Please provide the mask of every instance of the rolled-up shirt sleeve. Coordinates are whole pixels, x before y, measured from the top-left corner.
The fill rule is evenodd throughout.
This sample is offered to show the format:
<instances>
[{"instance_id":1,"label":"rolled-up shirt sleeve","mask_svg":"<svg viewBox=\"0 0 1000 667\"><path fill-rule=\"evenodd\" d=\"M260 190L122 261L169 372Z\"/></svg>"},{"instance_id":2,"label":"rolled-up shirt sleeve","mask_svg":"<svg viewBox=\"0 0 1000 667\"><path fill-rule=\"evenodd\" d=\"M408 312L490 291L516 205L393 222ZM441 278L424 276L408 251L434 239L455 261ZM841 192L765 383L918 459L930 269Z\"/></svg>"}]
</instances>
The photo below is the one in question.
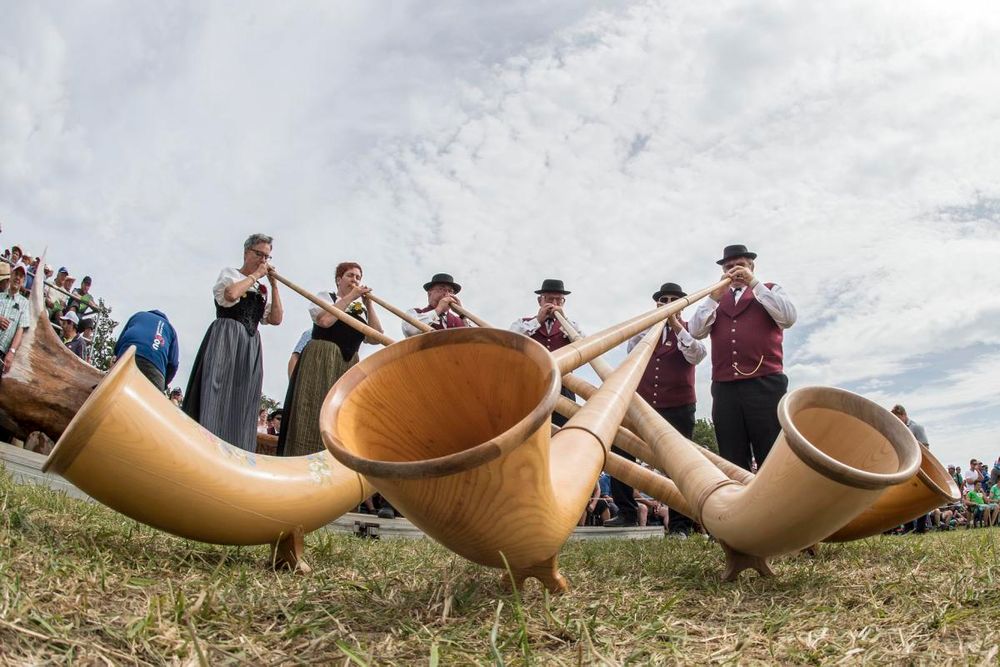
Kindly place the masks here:
<instances>
[{"instance_id":1,"label":"rolled-up shirt sleeve","mask_svg":"<svg viewBox=\"0 0 1000 667\"><path fill-rule=\"evenodd\" d=\"M536 318L524 319L519 318L513 322L509 328L512 331L528 336L533 335L541 325Z\"/></svg>"},{"instance_id":2,"label":"rolled-up shirt sleeve","mask_svg":"<svg viewBox=\"0 0 1000 667\"><path fill-rule=\"evenodd\" d=\"M786 292L779 285L773 284L769 289L763 282L759 282L753 289L754 296L764 307L778 326L783 329L790 328L795 322L797 318L797 312Z\"/></svg>"},{"instance_id":3,"label":"rolled-up shirt sleeve","mask_svg":"<svg viewBox=\"0 0 1000 667\"><path fill-rule=\"evenodd\" d=\"M710 296L700 302L694 314L688 324L688 329L691 335L696 339L703 339L709 334L716 317L716 313L719 303Z\"/></svg>"},{"instance_id":4,"label":"rolled-up shirt sleeve","mask_svg":"<svg viewBox=\"0 0 1000 667\"><path fill-rule=\"evenodd\" d=\"M627 353L631 353L634 348L642 339L648 331L648 329L644 331L637 334L630 339L627 344Z\"/></svg>"},{"instance_id":5,"label":"rolled-up shirt sleeve","mask_svg":"<svg viewBox=\"0 0 1000 667\"><path fill-rule=\"evenodd\" d=\"M687 362L692 365L696 365L702 361L707 355L707 350L704 344L697 340L686 330L681 330L677 336L678 346Z\"/></svg>"}]
</instances>

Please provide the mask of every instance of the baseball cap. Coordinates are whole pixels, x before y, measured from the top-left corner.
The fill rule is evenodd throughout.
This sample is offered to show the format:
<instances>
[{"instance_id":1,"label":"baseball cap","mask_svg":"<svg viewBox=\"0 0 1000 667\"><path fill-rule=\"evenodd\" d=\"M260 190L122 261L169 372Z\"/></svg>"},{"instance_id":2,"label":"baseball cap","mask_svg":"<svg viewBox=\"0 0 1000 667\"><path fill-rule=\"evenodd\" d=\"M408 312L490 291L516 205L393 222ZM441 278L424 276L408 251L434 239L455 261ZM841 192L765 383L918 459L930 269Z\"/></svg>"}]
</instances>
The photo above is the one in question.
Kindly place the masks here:
<instances>
[{"instance_id":1,"label":"baseball cap","mask_svg":"<svg viewBox=\"0 0 1000 667\"><path fill-rule=\"evenodd\" d=\"M79 325L79 319L76 313L72 311L69 311L60 317L61 320L70 321L74 323L75 325Z\"/></svg>"}]
</instances>

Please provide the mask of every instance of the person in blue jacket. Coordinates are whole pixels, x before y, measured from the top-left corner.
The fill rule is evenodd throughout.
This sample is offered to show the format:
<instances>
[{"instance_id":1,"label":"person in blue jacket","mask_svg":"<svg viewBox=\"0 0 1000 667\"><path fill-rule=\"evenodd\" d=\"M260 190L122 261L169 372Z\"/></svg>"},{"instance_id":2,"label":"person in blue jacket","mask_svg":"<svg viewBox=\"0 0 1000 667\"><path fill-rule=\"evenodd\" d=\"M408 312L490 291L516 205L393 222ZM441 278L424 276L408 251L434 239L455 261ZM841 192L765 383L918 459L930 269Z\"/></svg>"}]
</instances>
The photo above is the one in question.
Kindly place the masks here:
<instances>
[{"instance_id":1,"label":"person in blue jacket","mask_svg":"<svg viewBox=\"0 0 1000 667\"><path fill-rule=\"evenodd\" d=\"M158 388L163 391L173 378L179 366L179 346L176 332L165 314L157 310L138 312L130 317L115 345L114 352L116 359L121 357L130 346L136 346L136 363L141 372Z\"/></svg>"}]
</instances>

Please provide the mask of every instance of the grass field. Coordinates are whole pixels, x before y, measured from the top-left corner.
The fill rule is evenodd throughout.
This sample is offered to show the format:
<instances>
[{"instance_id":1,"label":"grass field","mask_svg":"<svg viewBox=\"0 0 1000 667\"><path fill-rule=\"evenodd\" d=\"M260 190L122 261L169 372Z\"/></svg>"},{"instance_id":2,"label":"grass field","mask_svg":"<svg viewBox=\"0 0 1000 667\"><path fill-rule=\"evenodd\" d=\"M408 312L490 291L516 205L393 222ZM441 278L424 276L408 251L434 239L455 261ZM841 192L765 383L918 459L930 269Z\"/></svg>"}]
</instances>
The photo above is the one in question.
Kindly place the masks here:
<instances>
[{"instance_id":1,"label":"grass field","mask_svg":"<svg viewBox=\"0 0 1000 667\"><path fill-rule=\"evenodd\" d=\"M533 580L521 597L503 591L499 572L472 565L430 541L369 541L345 536L311 535L307 540L310 577L268 570L266 548L221 547L179 540L136 523L98 505L72 500L46 489L16 484L0 469L0 661L9 664L52 662L106 663L401 664L564 664L677 662L794 663L868 662L997 663L1000 596L997 529L872 539L846 545L823 545L818 556L779 559L772 580L745 573L739 584L721 584L716 577L722 564L720 547L703 539L581 542L565 546L560 563L573 588L566 596L548 597Z\"/></svg>"}]
</instances>

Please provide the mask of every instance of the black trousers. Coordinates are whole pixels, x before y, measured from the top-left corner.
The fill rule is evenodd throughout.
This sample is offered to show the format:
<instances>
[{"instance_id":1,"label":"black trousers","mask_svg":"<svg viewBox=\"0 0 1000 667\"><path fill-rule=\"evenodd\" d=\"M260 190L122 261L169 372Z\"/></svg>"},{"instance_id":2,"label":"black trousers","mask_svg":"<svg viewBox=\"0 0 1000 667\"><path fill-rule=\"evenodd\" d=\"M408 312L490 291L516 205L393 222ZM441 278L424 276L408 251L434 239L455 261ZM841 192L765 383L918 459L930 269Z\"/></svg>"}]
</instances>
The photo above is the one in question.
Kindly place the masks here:
<instances>
[{"instance_id":1,"label":"black trousers","mask_svg":"<svg viewBox=\"0 0 1000 667\"><path fill-rule=\"evenodd\" d=\"M682 406L657 409L657 412L677 430L688 439L692 438L695 421L695 404ZM634 489L626 483L611 477L611 493L622 514L628 518L635 518L637 511L637 503L634 497ZM636 461L635 457L630 455L616 447L612 446L611 451L631 461ZM671 510L671 523L676 513Z\"/></svg>"},{"instance_id":2,"label":"black trousers","mask_svg":"<svg viewBox=\"0 0 1000 667\"><path fill-rule=\"evenodd\" d=\"M693 439L693 435L695 423L695 414L696 408L695 404L683 406L657 409L658 413L682 435L689 440ZM689 534L694 530L694 520L670 507L666 531L672 533L684 532Z\"/></svg>"},{"instance_id":3,"label":"black trousers","mask_svg":"<svg viewBox=\"0 0 1000 667\"><path fill-rule=\"evenodd\" d=\"M142 357L136 356L135 363L142 374L155 386L161 391L165 391L166 386L164 376L158 369L154 363Z\"/></svg>"},{"instance_id":4,"label":"black trousers","mask_svg":"<svg viewBox=\"0 0 1000 667\"><path fill-rule=\"evenodd\" d=\"M552 424L561 427L567 424L568 418L556 412L552 412L551 419ZM561 395L575 402L576 398L575 394L564 387L561 387Z\"/></svg>"},{"instance_id":5,"label":"black trousers","mask_svg":"<svg viewBox=\"0 0 1000 667\"><path fill-rule=\"evenodd\" d=\"M781 429L777 416L778 403L787 390L788 378L780 373L766 376L728 382L713 382L711 388L713 399L712 416L720 454L725 459L748 470L751 470L751 458L755 459L758 466L762 465Z\"/></svg>"}]
</instances>

